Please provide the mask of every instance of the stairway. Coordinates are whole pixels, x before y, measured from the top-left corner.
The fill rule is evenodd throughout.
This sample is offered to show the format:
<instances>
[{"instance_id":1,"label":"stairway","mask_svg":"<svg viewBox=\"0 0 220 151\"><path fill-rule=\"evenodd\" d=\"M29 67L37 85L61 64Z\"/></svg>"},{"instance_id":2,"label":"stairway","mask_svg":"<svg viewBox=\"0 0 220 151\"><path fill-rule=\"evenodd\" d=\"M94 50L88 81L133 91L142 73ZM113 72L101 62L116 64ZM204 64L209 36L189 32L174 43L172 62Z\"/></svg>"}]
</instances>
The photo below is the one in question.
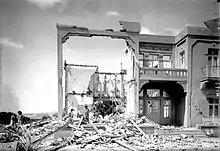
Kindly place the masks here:
<instances>
[{"instance_id":1,"label":"stairway","mask_svg":"<svg viewBox=\"0 0 220 151\"><path fill-rule=\"evenodd\" d=\"M156 133L160 135L174 136L178 136L182 134L189 136L197 137L198 138L202 138L207 137L205 132L201 130L197 129L184 129L180 130L155 130L155 134Z\"/></svg>"}]
</instances>

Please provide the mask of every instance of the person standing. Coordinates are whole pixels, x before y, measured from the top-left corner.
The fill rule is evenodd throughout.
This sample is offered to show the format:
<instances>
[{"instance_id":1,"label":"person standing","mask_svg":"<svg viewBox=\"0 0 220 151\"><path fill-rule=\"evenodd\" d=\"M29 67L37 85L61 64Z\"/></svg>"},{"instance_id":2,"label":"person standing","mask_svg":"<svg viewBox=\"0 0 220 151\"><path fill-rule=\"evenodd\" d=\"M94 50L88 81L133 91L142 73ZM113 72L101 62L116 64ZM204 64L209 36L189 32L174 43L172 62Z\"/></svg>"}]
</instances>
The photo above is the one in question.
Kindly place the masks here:
<instances>
[{"instance_id":1,"label":"person standing","mask_svg":"<svg viewBox=\"0 0 220 151\"><path fill-rule=\"evenodd\" d=\"M24 117L22 113L22 111L18 111L17 113L19 114L17 115L18 121L19 126L20 125L24 124Z\"/></svg>"}]
</instances>

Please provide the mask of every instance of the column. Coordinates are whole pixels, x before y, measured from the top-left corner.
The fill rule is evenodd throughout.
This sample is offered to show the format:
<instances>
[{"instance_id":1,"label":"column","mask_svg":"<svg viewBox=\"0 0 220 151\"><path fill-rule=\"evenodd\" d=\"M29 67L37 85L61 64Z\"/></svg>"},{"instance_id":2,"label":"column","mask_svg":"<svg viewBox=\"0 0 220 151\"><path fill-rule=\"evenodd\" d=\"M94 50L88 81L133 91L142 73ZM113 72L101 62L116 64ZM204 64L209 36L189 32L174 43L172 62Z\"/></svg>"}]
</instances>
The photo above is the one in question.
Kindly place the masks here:
<instances>
[{"instance_id":1,"label":"column","mask_svg":"<svg viewBox=\"0 0 220 151\"><path fill-rule=\"evenodd\" d=\"M139 86L140 80L139 82L140 78L139 71L140 70L138 64L138 62L136 62L138 60L139 62L139 46L138 33L135 37L135 55L137 59L135 62L135 69L134 68L135 72L135 81L136 83L134 84L135 88L134 87L135 91L135 115L138 115L139 113L139 102L140 104L139 99Z\"/></svg>"},{"instance_id":2,"label":"column","mask_svg":"<svg viewBox=\"0 0 220 151\"><path fill-rule=\"evenodd\" d=\"M63 56L62 43L62 39L61 35L62 36L58 28L57 31L57 61L58 77L58 119L61 120L62 120L63 106L63 87L62 83L63 79Z\"/></svg>"},{"instance_id":3,"label":"column","mask_svg":"<svg viewBox=\"0 0 220 151\"><path fill-rule=\"evenodd\" d=\"M66 61L66 59L64 63L65 75L65 90L64 94L65 98L64 96L65 102L65 110L67 113L68 109L68 97L67 93L68 89L68 74Z\"/></svg>"}]
</instances>

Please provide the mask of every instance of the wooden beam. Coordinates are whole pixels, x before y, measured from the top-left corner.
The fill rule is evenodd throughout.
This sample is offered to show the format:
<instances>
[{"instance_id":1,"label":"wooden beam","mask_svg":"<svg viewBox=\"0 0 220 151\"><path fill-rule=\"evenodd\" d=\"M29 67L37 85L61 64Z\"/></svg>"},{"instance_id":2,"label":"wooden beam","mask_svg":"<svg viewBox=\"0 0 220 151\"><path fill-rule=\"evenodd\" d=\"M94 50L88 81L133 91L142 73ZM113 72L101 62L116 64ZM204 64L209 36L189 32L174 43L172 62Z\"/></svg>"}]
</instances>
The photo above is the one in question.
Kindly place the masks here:
<instances>
[{"instance_id":1,"label":"wooden beam","mask_svg":"<svg viewBox=\"0 0 220 151\"><path fill-rule=\"evenodd\" d=\"M94 65L86 65L74 64L65 64L68 66L72 66L85 67L93 67L98 68L98 66Z\"/></svg>"}]
</instances>

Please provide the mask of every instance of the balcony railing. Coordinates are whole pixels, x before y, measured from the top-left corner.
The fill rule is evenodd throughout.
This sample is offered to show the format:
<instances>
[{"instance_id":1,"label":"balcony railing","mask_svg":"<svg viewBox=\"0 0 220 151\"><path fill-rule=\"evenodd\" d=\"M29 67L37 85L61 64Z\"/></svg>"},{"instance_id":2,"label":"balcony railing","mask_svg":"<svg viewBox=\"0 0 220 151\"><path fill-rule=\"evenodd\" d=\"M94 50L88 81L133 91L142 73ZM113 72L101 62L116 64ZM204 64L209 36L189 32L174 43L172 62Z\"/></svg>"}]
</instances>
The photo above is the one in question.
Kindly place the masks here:
<instances>
[{"instance_id":1,"label":"balcony railing","mask_svg":"<svg viewBox=\"0 0 220 151\"><path fill-rule=\"evenodd\" d=\"M206 67L202 69L202 71L205 77L220 77L220 66L206 66Z\"/></svg>"},{"instance_id":2,"label":"balcony railing","mask_svg":"<svg viewBox=\"0 0 220 151\"><path fill-rule=\"evenodd\" d=\"M140 78L143 79L153 79L157 80L156 79L166 80L170 79L168 80L177 80L179 79L186 80L187 76L187 69L171 68L154 68L142 67L140 70Z\"/></svg>"}]
</instances>

